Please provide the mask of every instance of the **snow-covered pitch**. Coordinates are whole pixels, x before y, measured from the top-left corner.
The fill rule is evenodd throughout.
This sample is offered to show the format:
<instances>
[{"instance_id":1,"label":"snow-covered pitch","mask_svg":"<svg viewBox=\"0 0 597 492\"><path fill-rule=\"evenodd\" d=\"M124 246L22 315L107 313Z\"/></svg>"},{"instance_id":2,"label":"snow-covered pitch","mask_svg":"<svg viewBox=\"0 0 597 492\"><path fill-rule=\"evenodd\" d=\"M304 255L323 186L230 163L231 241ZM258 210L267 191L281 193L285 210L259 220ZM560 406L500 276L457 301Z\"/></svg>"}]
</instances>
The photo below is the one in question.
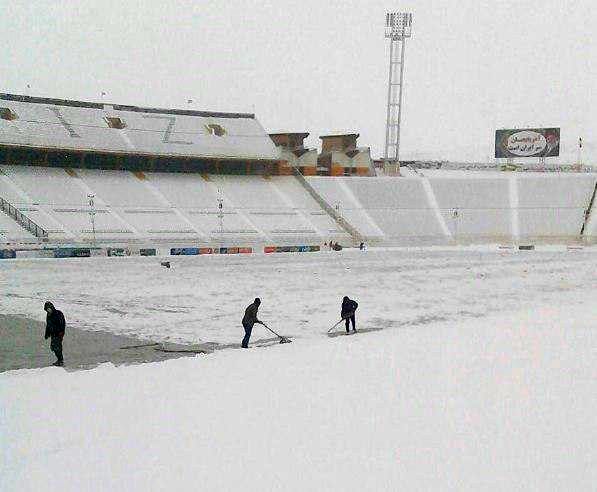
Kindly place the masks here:
<instances>
[{"instance_id":1,"label":"snow-covered pitch","mask_svg":"<svg viewBox=\"0 0 597 492\"><path fill-rule=\"evenodd\" d=\"M73 260L20 260L0 262L0 311L42 319L43 300L52 299L72 325L161 340L192 342L240 343L242 310L257 295L264 301L259 316L275 330L294 339L293 343L246 350L221 350L209 355L136 366L103 365L93 370L70 373L57 368L0 373L0 490L35 491L56 488L63 490L593 490L597 479L597 299L597 250L500 251L489 247L482 249L371 250L330 253L174 258L170 271L159 267L159 258L104 258ZM330 338L324 333L339 318L340 302L345 294L358 301L357 325L364 333ZM256 325L254 339L269 335Z\"/></svg>"}]
</instances>

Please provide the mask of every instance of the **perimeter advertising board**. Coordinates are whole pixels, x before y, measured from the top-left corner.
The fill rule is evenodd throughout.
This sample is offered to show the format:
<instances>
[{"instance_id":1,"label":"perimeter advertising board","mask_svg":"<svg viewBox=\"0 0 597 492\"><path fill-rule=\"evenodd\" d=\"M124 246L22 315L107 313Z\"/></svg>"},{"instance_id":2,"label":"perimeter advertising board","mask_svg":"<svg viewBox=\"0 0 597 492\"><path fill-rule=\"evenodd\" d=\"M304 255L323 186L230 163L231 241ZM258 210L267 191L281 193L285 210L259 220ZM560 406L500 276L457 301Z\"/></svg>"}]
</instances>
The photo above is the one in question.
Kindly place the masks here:
<instances>
[{"instance_id":1,"label":"perimeter advertising board","mask_svg":"<svg viewBox=\"0 0 597 492\"><path fill-rule=\"evenodd\" d=\"M504 129L496 130L495 137L495 158L551 157L555 157L559 156L560 137L560 128L534 128L532 129Z\"/></svg>"}]
</instances>

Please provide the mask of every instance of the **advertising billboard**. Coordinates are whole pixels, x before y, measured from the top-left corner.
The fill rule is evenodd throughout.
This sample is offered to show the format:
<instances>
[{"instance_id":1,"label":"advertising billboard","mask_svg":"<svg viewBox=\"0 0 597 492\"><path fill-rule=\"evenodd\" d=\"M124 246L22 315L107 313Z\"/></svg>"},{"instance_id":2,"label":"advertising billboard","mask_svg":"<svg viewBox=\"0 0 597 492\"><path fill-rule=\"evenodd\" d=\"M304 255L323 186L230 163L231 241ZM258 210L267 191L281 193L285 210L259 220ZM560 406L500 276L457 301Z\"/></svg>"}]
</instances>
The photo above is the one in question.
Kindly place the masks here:
<instances>
[{"instance_id":1,"label":"advertising billboard","mask_svg":"<svg viewBox=\"0 0 597 492\"><path fill-rule=\"evenodd\" d=\"M559 156L560 139L560 128L534 128L532 129L504 129L496 130L495 137L495 158L546 157L555 157Z\"/></svg>"}]
</instances>

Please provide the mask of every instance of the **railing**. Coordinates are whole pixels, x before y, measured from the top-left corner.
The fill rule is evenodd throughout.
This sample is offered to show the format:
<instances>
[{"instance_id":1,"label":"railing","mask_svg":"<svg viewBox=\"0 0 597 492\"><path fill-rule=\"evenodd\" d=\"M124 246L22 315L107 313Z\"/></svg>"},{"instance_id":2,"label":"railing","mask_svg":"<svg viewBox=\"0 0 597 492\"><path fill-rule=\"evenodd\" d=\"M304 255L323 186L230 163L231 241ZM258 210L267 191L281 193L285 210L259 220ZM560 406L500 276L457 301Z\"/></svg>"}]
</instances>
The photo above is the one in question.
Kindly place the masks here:
<instances>
[{"instance_id":1,"label":"railing","mask_svg":"<svg viewBox=\"0 0 597 492\"><path fill-rule=\"evenodd\" d=\"M316 201L329 216L333 218L336 223L353 238L356 243L360 242L363 240L362 236L356 228L350 224L330 205L327 202L304 177L298 168L293 167L293 172L295 176L305 189Z\"/></svg>"},{"instance_id":2,"label":"railing","mask_svg":"<svg viewBox=\"0 0 597 492\"><path fill-rule=\"evenodd\" d=\"M595 200L597 193L597 184L596 182L593 192L588 206L585 212L585 215L582 227L580 233L581 237L585 235L585 230L590 218L592 213Z\"/></svg>"},{"instance_id":3,"label":"railing","mask_svg":"<svg viewBox=\"0 0 597 492\"><path fill-rule=\"evenodd\" d=\"M25 229L36 237L41 238L47 238L48 234L46 230L39 226L7 201L0 196L0 209L13 219L20 225Z\"/></svg>"}]
</instances>

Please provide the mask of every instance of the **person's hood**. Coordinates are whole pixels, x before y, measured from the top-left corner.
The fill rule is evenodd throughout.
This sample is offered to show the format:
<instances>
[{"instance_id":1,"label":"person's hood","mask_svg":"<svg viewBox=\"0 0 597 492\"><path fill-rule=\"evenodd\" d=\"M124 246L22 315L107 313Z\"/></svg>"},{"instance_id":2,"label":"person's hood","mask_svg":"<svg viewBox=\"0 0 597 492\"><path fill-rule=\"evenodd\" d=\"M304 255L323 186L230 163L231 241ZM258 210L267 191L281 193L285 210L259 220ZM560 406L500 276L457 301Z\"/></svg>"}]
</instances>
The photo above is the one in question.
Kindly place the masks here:
<instances>
[{"instance_id":1,"label":"person's hood","mask_svg":"<svg viewBox=\"0 0 597 492\"><path fill-rule=\"evenodd\" d=\"M47 310L48 307L52 308L52 311L55 312L56 310L56 309L53 304L49 301L46 301L44 305L44 311Z\"/></svg>"}]
</instances>

